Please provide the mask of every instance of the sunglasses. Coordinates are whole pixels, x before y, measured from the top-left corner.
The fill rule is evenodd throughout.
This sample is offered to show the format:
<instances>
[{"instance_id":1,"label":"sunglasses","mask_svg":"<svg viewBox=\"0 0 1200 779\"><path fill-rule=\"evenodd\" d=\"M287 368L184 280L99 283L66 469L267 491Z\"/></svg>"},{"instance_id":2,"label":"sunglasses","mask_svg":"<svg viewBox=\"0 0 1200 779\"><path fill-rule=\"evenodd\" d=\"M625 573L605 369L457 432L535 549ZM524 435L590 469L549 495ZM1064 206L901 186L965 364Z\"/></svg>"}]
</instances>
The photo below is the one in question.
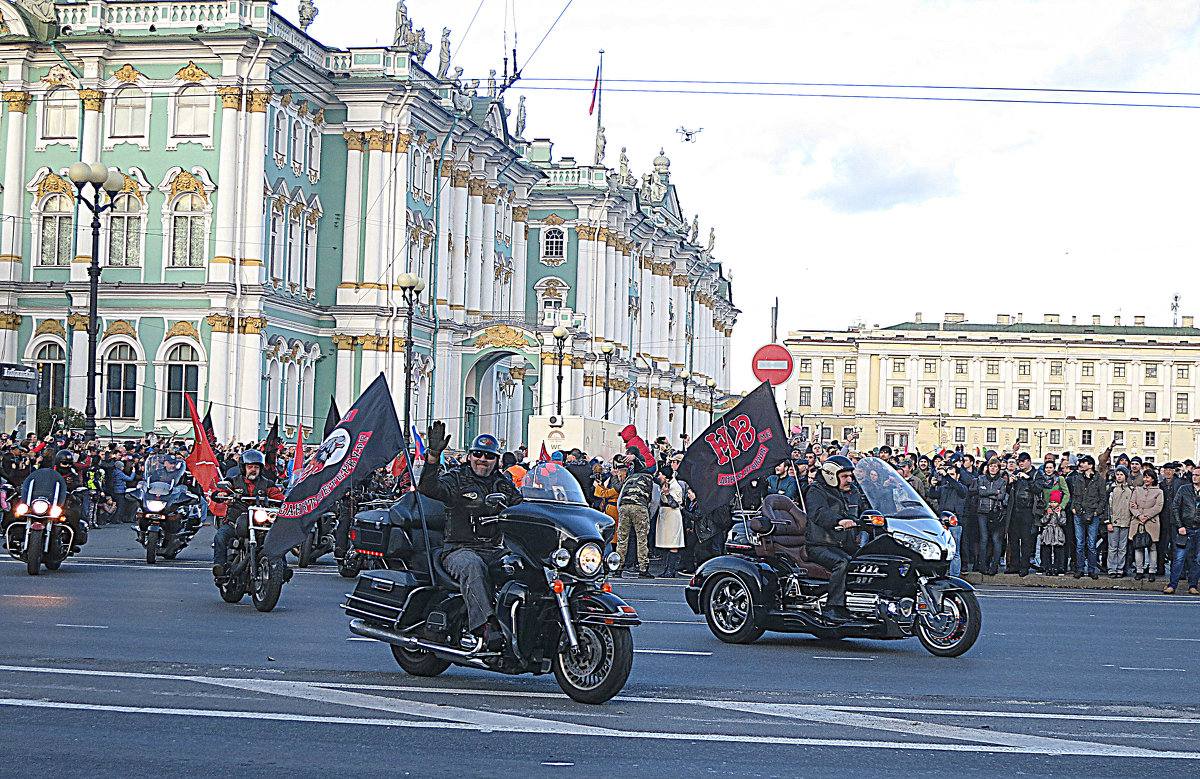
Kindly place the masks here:
<instances>
[{"instance_id":1,"label":"sunglasses","mask_svg":"<svg viewBox=\"0 0 1200 779\"><path fill-rule=\"evenodd\" d=\"M475 451L471 452L471 456L489 461L494 461L498 459L498 455L488 452L482 452Z\"/></svg>"}]
</instances>

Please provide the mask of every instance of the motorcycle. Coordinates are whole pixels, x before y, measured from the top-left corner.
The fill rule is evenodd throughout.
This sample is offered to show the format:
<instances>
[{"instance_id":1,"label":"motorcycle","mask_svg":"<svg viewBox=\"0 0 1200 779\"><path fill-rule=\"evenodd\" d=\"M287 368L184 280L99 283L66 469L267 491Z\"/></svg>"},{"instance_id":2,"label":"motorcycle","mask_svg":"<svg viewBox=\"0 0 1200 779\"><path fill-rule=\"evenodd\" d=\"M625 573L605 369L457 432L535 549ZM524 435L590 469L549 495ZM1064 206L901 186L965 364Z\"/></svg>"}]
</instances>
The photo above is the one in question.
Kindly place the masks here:
<instances>
[{"instance_id":1,"label":"motorcycle","mask_svg":"<svg viewBox=\"0 0 1200 779\"><path fill-rule=\"evenodd\" d=\"M184 460L176 455L155 454L147 459L145 467L146 478L130 495L137 503L137 524L133 527L138 541L146 550L146 564L155 564L158 557L172 561L188 544L200 527L200 514L199 499L180 482L186 471Z\"/></svg>"},{"instance_id":2,"label":"motorcycle","mask_svg":"<svg viewBox=\"0 0 1200 779\"><path fill-rule=\"evenodd\" d=\"M14 521L5 530L5 545L11 556L26 563L28 575L39 575L43 563L47 570L58 570L65 559L74 553L75 532L66 520L67 483L54 469L43 468L35 471L25 480L13 508Z\"/></svg>"},{"instance_id":3,"label":"motorcycle","mask_svg":"<svg viewBox=\"0 0 1200 779\"><path fill-rule=\"evenodd\" d=\"M781 494L764 498L761 514L743 517L730 532L725 554L702 564L684 591L692 612L703 615L713 635L727 643L752 643L767 630L806 633L826 638L906 639L915 635L927 651L939 657L961 656L977 641L983 616L972 585L947 573L955 552L955 542L949 530L905 480L879 458L863 458L854 469L860 514L855 527L840 532L859 534L858 547L847 564L846 607L853 618L847 622L832 619L825 613L830 572L808 559L805 539L807 518L803 509Z\"/></svg>"},{"instance_id":4,"label":"motorcycle","mask_svg":"<svg viewBox=\"0 0 1200 779\"><path fill-rule=\"evenodd\" d=\"M326 512L317 519L302 544L290 551L296 555L299 567L305 568L319 560L322 556L333 551L335 546L334 530L338 515L334 512Z\"/></svg>"},{"instance_id":5,"label":"motorcycle","mask_svg":"<svg viewBox=\"0 0 1200 779\"><path fill-rule=\"evenodd\" d=\"M230 545L227 575L214 580L224 602L237 604L249 591L254 607L261 612L270 612L277 604L283 585L292 578L293 572L285 564L276 569L272 566L263 549L266 536L276 519L282 500L269 498L262 494L251 497L239 492L233 492L229 482L219 482L215 491L219 500L225 500L224 495L233 495L235 500L247 509L236 520L236 534Z\"/></svg>"},{"instance_id":6,"label":"motorcycle","mask_svg":"<svg viewBox=\"0 0 1200 779\"><path fill-rule=\"evenodd\" d=\"M410 492L391 508L372 545L382 545L389 568L361 572L344 605L353 634L388 643L399 666L410 675L434 677L453 665L512 674L553 672L562 690L575 701L599 705L622 690L633 663L633 644L630 628L641 624L635 609L613 594L606 578L620 569L620 556L602 551L614 533L613 519L589 507L578 482L560 465L545 462L531 471L521 489L523 502L506 508L503 494L486 495L483 502L497 514L476 520L479 529L499 533L506 554L490 569L495 610L505 642L501 650L487 650L483 640L467 632L465 605L457 584L444 569L440 557L445 522L441 504Z\"/></svg>"},{"instance_id":7,"label":"motorcycle","mask_svg":"<svg viewBox=\"0 0 1200 779\"><path fill-rule=\"evenodd\" d=\"M357 501L355 505L358 510L354 513L348 533L346 553L339 563L339 573L346 578L354 578L363 570L404 568L409 545L401 541L411 511L415 506L415 499L406 494L398 503L395 497ZM439 514L445 509L439 502L421 497L427 515L431 512ZM392 545L392 527L399 527L396 537L397 546Z\"/></svg>"}]
</instances>

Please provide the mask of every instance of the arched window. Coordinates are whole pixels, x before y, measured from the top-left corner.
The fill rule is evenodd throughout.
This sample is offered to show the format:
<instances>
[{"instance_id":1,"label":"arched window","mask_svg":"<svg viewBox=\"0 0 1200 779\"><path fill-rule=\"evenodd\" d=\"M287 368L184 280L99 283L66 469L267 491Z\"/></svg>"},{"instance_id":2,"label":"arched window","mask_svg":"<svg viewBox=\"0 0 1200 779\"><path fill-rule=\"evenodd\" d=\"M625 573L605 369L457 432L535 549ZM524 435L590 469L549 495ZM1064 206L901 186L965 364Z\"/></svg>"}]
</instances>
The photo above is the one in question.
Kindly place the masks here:
<instances>
[{"instance_id":1,"label":"arched window","mask_svg":"<svg viewBox=\"0 0 1200 779\"><path fill-rule=\"evenodd\" d=\"M191 396L193 403L197 402L199 359L197 351L189 344L177 344L169 350L167 357L167 374L166 419L187 419L190 415L184 395Z\"/></svg>"},{"instance_id":2,"label":"arched window","mask_svg":"<svg viewBox=\"0 0 1200 779\"><path fill-rule=\"evenodd\" d=\"M423 186L426 197L432 197L434 192L435 182L435 163L432 155L425 155L424 174L424 181Z\"/></svg>"},{"instance_id":3,"label":"arched window","mask_svg":"<svg viewBox=\"0 0 1200 779\"><path fill-rule=\"evenodd\" d=\"M418 193L421 189L423 178L423 158L420 152L414 149L411 153L410 176L410 185L414 193Z\"/></svg>"},{"instance_id":4,"label":"arched window","mask_svg":"<svg viewBox=\"0 0 1200 779\"><path fill-rule=\"evenodd\" d=\"M62 194L55 194L47 197L43 202L40 215L40 235L41 241L39 261L41 265L58 266L67 266L71 263L73 244L73 203L70 196Z\"/></svg>"},{"instance_id":5,"label":"arched window","mask_svg":"<svg viewBox=\"0 0 1200 779\"><path fill-rule=\"evenodd\" d=\"M111 418L132 419L136 416L137 376L136 354L130 345L121 343L112 347L106 354L106 415Z\"/></svg>"},{"instance_id":6,"label":"arched window","mask_svg":"<svg viewBox=\"0 0 1200 779\"><path fill-rule=\"evenodd\" d=\"M145 93L141 89L134 86L128 86L118 89L114 96L112 103L112 123L110 135L115 138L131 138L142 137L145 133L146 105Z\"/></svg>"},{"instance_id":7,"label":"arched window","mask_svg":"<svg viewBox=\"0 0 1200 779\"><path fill-rule=\"evenodd\" d=\"M314 172L319 172L320 168L321 142L321 133L314 129L309 136L309 147L310 149L308 161L308 168Z\"/></svg>"},{"instance_id":8,"label":"arched window","mask_svg":"<svg viewBox=\"0 0 1200 779\"><path fill-rule=\"evenodd\" d=\"M39 375L38 406L44 408L62 408L65 404L66 370L65 353L63 347L56 343L45 343L38 351L35 358L35 365Z\"/></svg>"},{"instance_id":9,"label":"arched window","mask_svg":"<svg viewBox=\"0 0 1200 779\"><path fill-rule=\"evenodd\" d=\"M201 137L210 135L211 100L208 93L204 88L197 85L190 85L182 88L177 94L175 104L175 119L174 132L175 136L190 137Z\"/></svg>"},{"instance_id":10,"label":"arched window","mask_svg":"<svg viewBox=\"0 0 1200 779\"><path fill-rule=\"evenodd\" d=\"M287 142L288 138L287 134L288 122L286 115L279 111L275 116L274 139L274 152L286 159L288 151L287 146Z\"/></svg>"},{"instance_id":11,"label":"arched window","mask_svg":"<svg viewBox=\"0 0 1200 779\"><path fill-rule=\"evenodd\" d=\"M295 164L303 166L306 158L306 151L305 144L306 134L301 123L298 121L292 124L292 138L291 142L292 154L292 159Z\"/></svg>"},{"instance_id":12,"label":"arched window","mask_svg":"<svg viewBox=\"0 0 1200 779\"><path fill-rule=\"evenodd\" d=\"M169 267L203 267L206 254L207 237L206 232L205 201L200 195L193 193L186 193L176 198L171 213L172 237Z\"/></svg>"},{"instance_id":13,"label":"arched window","mask_svg":"<svg viewBox=\"0 0 1200 779\"><path fill-rule=\"evenodd\" d=\"M270 220L270 226L268 256L269 269L268 274L269 278L278 279L282 278L281 266L282 230L282 217L276 213L272 213Z\"/></svg>"},{"instance_id":14,"label":"arched window","mask_svg":"<svg viewBox=\"0 0 1200 779\"><path fill-rule=\"evenodd\" d=\"M114 267L136 267L140 265L141 247L141 224L140 201L129 193L116 196L110 215L110 238L108 258L108 265Z\"/></svg>"},{"instance_id":15,"label":"arched window","mask_svg":"<svg viewBox=\"0 0 1200 779\"><path fill-rule=\"evenodd\" d=\"M556 228L550 228L545 230L545 234L543 240L543 248L542 257L545 259L556 259L560 260L565 259L565 235L562 229Z\"/></svg>"},{"instance_id":16,"label":"arched window","mask_svg":"<svg viewBox=\"0 0 1200 779\"><path fill-rule=\"evenodd\" d=\"M43 138L74 138L77 134L79 103L74 90L64 87L59 87L48 92L44 98L43 115Z\"/></svg>"}]
</instances>

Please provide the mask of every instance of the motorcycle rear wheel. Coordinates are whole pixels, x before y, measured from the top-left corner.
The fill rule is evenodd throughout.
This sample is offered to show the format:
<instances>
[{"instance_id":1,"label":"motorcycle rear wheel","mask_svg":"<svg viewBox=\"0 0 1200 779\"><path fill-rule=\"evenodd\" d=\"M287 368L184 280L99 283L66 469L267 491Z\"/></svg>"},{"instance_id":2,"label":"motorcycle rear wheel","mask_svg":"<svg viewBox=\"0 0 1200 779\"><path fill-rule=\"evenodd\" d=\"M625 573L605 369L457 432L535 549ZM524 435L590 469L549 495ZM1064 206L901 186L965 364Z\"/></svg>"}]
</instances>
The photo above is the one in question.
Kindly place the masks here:
<instances>
[{"instance_id":1,"label":"motorcycle rear wheel","mask_svg":"<svg viewBox=\"0 0 1200 779\"><path fill-rule=\"evenodd\" d=\"M298 566L302 568L307 568L311 561L313 546L312 534L310 532L305 538L299 549L298 558Z\"/></svg>"},{"instance_id":2,"label":"motorcycle rear wheel","mask_svg":"<svg viewBox=\"0 0 1200 779\"><path fill-rule=\"evenodd\" d=\"M344 578L356 578L359 572L359 568L355 565L351 564L347 564L344 559L338 562L338 573Z\"/></svg>"},{"instance_id":3,"label":"motorcycle rear wheel","mask_svg":"<svg viewBox=\"0 0 1200 779\"><path fill-rule=\"evenodd\" d=\"M575 701L590 704L600 704L609 700L621 691L629 676L633 659L633 643L629 627L590 625L575 626L580 648L578 654L572 651L564 636L562 644L552 661L554 675L562 690Z\"/></svg>"},{"instance_id":4,"label":"motorcycle rear wheel","mask_svg":"<svg viewBox=\"0 0 1200 779\"><path fill-rule=\"evenodd\" d=\"M452 664L448 661L444 660L425 650L412 650L394 645L390 645L395 660L402 669L410 675L421 677L431 677L439 675Z\"/></svg>"},{"instance_id":5,"label":"motorcycle rear wheel","mask_svg":"<svg viewBox=\"0 0 1200 779\"><path fill-rule=\"evenodd\" d=\"M157 554L159 545L160 533L157 531L149 531L146 536L145 548L146 550L146 563L152 565L156 563Z\"/></svg>"},{"instance_id":6,"label":"motorcycle rear wheel","mask_svg":"<svg viewBox=\"0 0 1200 779\"><path fill-rule=\"evenodd\" d=\"M27 571L30 576L37 576L40 572L42 557L43 535L44 531L35 530L30 532L26 540L26 555Z\"/></svg>"},{"instance_id":7,"label":"motorcycle rear wheel","mask_svg":"<svg viewBox=\"0 0 1200 779\"><path fill-rule=\"evenodd\" d=\"M705 588L702 600L707 624L714 635L724 642L738 644L752 643L762 636L765 630L754 621L753 600L746 583L734 573L718 574Z\"/></svg>"},{"instance_id":8,"label":"motorcycle rear wheel","mask_svg":"<svg viewBox=\"0 0 1200 779\"><path fill-rule=\"evenodd\" d=\"M229 581L218 585L219 590L223 600L228 603L239 603L245 594L245 588L238 582Z\"/></svg>"},{"instance_id":9,"label":"motorcycle rear wheel","mask_svg":"<svg viewBox=\"0 0 1200 779\"><path fill-rule=\"evenodd\" d=\"M957 657L968 651L977 639L981 629L982 617L977 598L973 592L955 591L944 594L942 602L943 615L937 624L929 625L924 616L918 616L915 627L915 631L921 643L930 653L940 657Z\"/></svg>"}]
</instances>

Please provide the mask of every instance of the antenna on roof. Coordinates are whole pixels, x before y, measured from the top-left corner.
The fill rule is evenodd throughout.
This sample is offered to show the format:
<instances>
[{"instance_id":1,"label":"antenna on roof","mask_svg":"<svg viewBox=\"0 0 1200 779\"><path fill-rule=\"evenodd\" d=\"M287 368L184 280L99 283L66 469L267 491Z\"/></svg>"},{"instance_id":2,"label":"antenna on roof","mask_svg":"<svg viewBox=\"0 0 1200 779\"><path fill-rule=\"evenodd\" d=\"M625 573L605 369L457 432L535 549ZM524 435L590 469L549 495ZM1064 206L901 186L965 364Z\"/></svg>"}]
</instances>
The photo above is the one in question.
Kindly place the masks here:
<instances>
[{"instance_id":1,"label":"antenna on roof","mask_svg":"<svg viewBox=\"0 0 1200 779\"><path fill-rule=\"evenodd\" d=\"M1171 309L1173 316L1173 327L1178 327L1178 315L1180 300L1180 293L1175 293L1172 300Z\"/></svg>"}]
</instances>

